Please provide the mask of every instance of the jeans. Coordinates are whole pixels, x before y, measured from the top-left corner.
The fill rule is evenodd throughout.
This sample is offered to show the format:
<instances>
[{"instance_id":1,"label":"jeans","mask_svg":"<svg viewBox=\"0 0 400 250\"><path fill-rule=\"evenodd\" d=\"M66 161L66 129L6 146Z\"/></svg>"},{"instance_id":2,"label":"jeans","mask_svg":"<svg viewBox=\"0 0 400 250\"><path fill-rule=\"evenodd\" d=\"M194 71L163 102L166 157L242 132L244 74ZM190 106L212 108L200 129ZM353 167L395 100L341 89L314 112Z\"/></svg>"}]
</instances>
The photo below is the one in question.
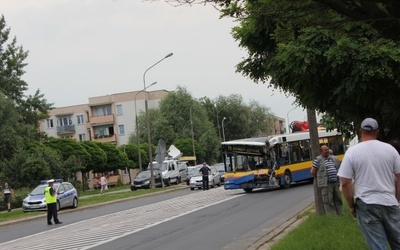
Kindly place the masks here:
<instances>
[{"instance_id":1,"label":"jeans","mask_svg":"<svg viewBox=\"0 0 400 250\"><path fill-rule=\"evenodd\" d=\"M371 250L387 250L387 241L392 249L400 249L400 208L397 206L386 206L374 204L368 204L364 203L361 199L356 199L356 210L357 222L363 235L367 242Z\"/></svg>"}]
</instances>

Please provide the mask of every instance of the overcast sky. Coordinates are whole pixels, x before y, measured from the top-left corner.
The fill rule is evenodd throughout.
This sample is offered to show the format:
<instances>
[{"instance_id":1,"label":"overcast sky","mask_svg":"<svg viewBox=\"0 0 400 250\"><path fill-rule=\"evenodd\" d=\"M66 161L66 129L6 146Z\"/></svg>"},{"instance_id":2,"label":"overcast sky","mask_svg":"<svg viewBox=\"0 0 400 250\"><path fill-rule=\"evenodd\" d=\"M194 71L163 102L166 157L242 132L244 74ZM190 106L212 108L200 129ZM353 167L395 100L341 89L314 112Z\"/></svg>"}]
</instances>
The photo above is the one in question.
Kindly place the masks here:
<instances>
[{"instance_id":1,"label":"overcast sky","mask_svg":"<svg viewBox=\"0 0 400 250\"><path fill-rule=\"evenodd\" d=\"M271 109L274 114L285 119L289 116L289 120L305 120L306 112L294 106L292 97L287 98L284 94L267 88L266 84L256 84L249 79L235 72L235 66L246 55L246 51L240 48L231 35L231 29L236 23L230 18L219 19L219 12L212 7L203 5L174 7L162 1L156 2L125 0L0 0L0 13L4 16L13 36L17 37L17 43L29 52L24 80L28 83L30 95L39 88L48 101L58 107L88 103L88 98L92 97L143 89L143 74L148 68L168 54L172 52L173 56L164 60L146 73L146 86L157 80L151 90L164 89L174 91L178 85L183 86L196 98L207 96L213 99L220 95L240 94L246 102L254 100Z\"/></svg>"}]
</instances>

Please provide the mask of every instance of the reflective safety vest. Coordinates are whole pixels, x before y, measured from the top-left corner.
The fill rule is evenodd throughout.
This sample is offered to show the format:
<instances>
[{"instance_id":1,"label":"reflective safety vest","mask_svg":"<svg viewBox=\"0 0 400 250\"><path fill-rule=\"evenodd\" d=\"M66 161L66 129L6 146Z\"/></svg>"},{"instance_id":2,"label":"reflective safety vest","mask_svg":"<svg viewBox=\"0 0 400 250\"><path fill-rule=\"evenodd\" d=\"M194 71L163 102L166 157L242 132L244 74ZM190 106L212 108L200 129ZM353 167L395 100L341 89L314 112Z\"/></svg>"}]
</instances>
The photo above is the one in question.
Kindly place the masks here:
<instances>
[{"instance_id":1,"label":"reflective safety vest","mask_svg":"<svg viewBox=\"0 0 400 250\"><path fill-rule=\"evenodd\" d=\"M50 189L53 188L49 186L45 188L45 192L44 190L46 204L56 203L57 201L57 197L54 195L53 197L50 193Z\"/></svg>"}]
</instances>

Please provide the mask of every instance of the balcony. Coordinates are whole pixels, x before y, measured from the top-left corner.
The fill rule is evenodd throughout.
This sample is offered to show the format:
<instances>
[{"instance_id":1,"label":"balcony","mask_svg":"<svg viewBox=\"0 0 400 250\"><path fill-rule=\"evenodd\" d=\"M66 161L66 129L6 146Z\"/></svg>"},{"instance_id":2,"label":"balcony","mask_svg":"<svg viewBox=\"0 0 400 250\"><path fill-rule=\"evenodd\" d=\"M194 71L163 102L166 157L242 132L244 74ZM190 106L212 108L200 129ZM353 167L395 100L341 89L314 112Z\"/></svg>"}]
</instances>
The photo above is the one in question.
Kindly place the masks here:
<instances>
[{"instance_id":1,"label":"balcony","mask_svg":"<svg viewBox=\"0 0 400 250\"><path fill-rule=\"evenodd\" d=\"M112 113L111 115L101 116L94 116L90 117L90 122L89 120L90 126L98 126L110 124L114 124L115 121L114 116Z\"/></svg>"},{"instance_id":2,"label":"balcony","mask_svg":"<svg viewBox=\"0 0 400 250\"><path fill-rule=\"evenodd\" d=\"M99 135L101 136L95 135L94 137L94 141L104 143L108 143L106 142L110 143L112 142L115 143L116 141L116 135L114 134L112 135Z\"/></svg>"},{"instance_id":3,"label":"balcony","mask_svg":"<svg viewBox=\"0 0 400 250\"><path fill-rule=\"evenodd\" d=\"M72 134L76 132L75 127L75 125L67 125L65 126L57 126L57 133L58 135L67 134Z\"/></svg>"}]
</instances>

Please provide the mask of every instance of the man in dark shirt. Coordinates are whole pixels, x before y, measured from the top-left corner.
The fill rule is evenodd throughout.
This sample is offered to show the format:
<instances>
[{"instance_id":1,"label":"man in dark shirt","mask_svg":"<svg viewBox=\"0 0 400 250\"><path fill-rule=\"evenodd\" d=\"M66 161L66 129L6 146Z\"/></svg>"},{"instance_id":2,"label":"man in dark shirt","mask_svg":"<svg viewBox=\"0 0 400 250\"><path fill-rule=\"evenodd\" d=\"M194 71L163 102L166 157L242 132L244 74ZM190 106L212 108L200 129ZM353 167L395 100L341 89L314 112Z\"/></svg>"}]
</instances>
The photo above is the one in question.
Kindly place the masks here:
<instances>
[{"instance_id":1,"label":"man in dark shirt","mask_svg":"<svg viewBox=\"0 0 400 250\"><path fill-rule=\"evenodd\" d=\"M204 162L202 167L200 168L199 173L202 174L202 181L203 189L204 191L209 189L209 174L211 174L211 170L205 162Z\"/></svg>"}]
</instances>

